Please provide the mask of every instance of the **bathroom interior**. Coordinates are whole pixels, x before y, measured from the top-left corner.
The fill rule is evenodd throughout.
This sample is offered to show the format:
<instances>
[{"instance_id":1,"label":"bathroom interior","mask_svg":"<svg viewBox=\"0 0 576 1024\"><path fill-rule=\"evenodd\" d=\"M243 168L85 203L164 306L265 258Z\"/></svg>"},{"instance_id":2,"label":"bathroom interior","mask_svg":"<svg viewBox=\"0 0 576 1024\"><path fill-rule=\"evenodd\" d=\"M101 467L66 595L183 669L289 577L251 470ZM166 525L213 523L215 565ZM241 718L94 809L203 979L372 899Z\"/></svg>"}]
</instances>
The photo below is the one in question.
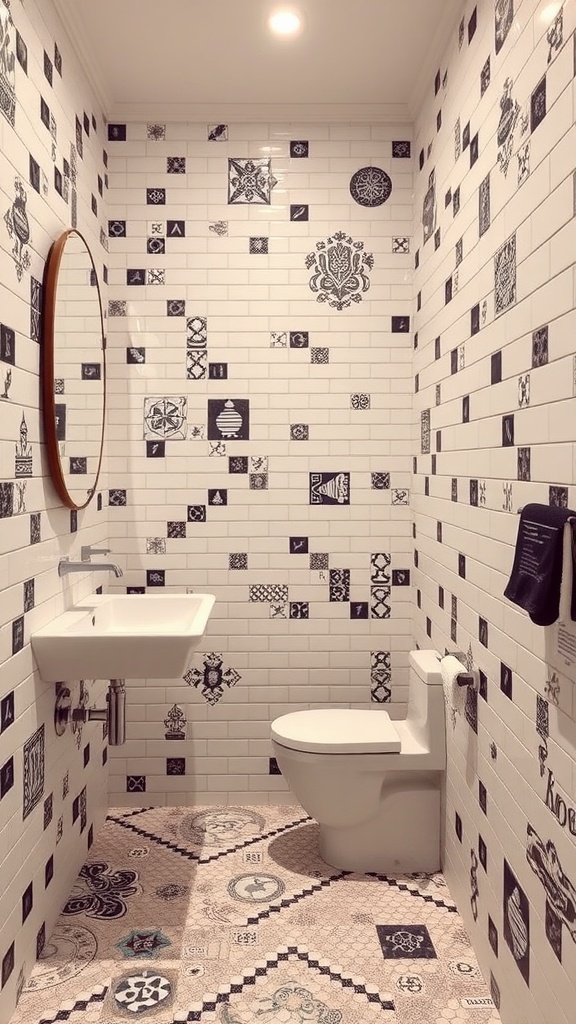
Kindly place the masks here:
<instances>
[{"instance_id":1,"label":"bathroom interior","mask_svg":"<svg viewBox=\"0 0 576 1024\"><path fill-rule=\"evenodd\" d=\"M293 0L115 0L0 0L0 1024L119 1024L123 1021L321 1024L386 1021L390 1024L570 1024L576 995L576 630L570 613L572 510L576 508L576 127L576 0ZM530 556L543 558L538 612L511 584ZM533 516L556 539L550 558L531 529Z\"/></svg>"}]
</instances>

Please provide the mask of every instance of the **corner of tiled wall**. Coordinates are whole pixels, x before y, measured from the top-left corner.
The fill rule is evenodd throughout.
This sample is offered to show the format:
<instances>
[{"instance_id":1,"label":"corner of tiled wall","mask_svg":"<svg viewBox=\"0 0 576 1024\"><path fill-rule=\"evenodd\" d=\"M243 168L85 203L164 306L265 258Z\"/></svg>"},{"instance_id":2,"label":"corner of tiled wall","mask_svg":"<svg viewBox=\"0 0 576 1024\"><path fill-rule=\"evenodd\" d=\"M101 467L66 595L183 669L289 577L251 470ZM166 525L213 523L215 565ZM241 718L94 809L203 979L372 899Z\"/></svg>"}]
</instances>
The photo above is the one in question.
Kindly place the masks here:
<instances>
[{"instance_id":1,"label":"corner of tiled wall","mask_svg":"<svg viewBox=\"0 0 576 1024\"><path fill-rule=\"evenodd\" d=\"M413 491L416 602L415 637L420 646L462 652L479 675L478 688L448 720L445 871L505 1024L567 1024L576 997L576 935L574 928L576 813L575 639L559 644L555 626L542 628L502 595L512 566L520 508L530 502L576 508L574 255L576 250L574 85L576 5L525 0L483 0L463 5L461 19L430 88L415 130L417 226L415 232L416 346L414 364L418 440Z\"/></svg>"},{"instance_id":2,"label":"corner of tiled wall","mask_svg":"<svg viewBox=\"0 0 576 1024\"><path fill-rule=\"evenodd\" d=\"M101 725L89 725L58 738L53 725L55 686L41 681L30 648L30 632L52 619L70 601L71 587L56 574L59 556L78 557L80 545L107 539L107 507L96 499L85 511L70 511L62 506L48 477L39 399L39 368L43 269L50 246L63 229L76 224L91 245L102 286L108 259L105 225L106 141L103 120L72 47L50 4L0 2L0 272L0 698L0 1023L10 1020L19 993L51 930L106 811L106 745ZM85 683L86 700L93 704L102 700L102 684ZM81 597L95 581L75 576L74 595ZM80 698L80 683L72 686L73 697Z\"/></svg>"}]
</instances>

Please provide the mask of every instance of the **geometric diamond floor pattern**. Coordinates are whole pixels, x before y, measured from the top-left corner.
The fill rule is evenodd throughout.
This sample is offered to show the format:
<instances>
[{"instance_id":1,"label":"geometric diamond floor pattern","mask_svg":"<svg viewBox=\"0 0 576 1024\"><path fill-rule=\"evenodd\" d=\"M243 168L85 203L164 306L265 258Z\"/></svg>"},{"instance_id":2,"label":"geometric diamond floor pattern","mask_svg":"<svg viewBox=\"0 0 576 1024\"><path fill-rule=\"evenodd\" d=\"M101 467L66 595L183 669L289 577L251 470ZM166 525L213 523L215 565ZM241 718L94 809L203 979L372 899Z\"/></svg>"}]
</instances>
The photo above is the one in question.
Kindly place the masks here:
<instances>
[{"instance_id":1,"label":"geometric diamond floor pattern","mask_svg":"<svg viewBox=\"0 0 576 1024\"><path fill-rule=\"evenodd\" d=\"M440 1024L448 1021L491 1024L501 1021L480 972L468 938L441 874L396 876L354 874L330 867L318 855L318 826L298 807L268 805L259 807L112 809L25 989L11 1024L126 1024L127 1020L164 1024Z\"/></svg>"}]
</instances>

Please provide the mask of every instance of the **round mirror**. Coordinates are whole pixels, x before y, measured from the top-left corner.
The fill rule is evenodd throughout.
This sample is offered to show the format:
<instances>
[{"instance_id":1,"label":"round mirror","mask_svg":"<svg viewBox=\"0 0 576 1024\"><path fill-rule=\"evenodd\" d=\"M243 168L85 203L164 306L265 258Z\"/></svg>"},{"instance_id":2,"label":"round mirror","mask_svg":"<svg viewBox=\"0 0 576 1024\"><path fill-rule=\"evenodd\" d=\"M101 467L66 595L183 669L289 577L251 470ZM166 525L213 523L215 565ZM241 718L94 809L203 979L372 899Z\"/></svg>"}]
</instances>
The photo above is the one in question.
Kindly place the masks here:
<instances>
[{"instance_id":1,"label":"round mirror","mask_svg":"<svg viewBox=\"0 0 576 1024\"><path fill-rule=\"evenodd\" d=\"M42 343L42 381L44 424L49 465L53 482L60 498L67 507L78 510L86 507L95 494L102 461L106 393L104 324L97 272L88 244L78 231L72 229L63 233L50 248L44 276Z\"/></svg>"}]
</instances>

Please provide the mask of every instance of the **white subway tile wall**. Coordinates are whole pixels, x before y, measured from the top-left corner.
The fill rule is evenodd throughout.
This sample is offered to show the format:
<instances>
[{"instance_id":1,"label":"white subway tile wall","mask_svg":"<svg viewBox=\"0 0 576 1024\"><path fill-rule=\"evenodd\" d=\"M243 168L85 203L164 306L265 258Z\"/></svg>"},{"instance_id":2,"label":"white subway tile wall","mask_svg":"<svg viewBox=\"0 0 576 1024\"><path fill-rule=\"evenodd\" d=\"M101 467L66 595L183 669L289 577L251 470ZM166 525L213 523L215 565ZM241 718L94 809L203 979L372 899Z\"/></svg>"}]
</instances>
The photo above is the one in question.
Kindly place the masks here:
<instances>
[{"instance_id":1,"label":"white subway tile wall","mask_svg":"<svg viewBox=\"0 0 576 1024\"><path fill-rule=\"evenodd\" d=\"M79 556L80 544L106 540L108 507L99 511L96 500L83 512L63 508L49 480L39 402L39 366L43 270L49 248L57 236L75 221L92 248L101 284L108 255L100 235L105 180L103 120L68 39L50 4L0 2L0 591L0 990L0 1024L8 1024L18 996L51 930L106 811L105 743L101 725L89 725L58 738L53 725L55 687L40 680L30 648L30 632L52 619L70 601L71 585L57 577L57 560L62 555ZM72 577L75 596L81 597L106 578ZM88 683L85 690L91 703L102 700L103 685ZM71 686L73 698L80 699L80 682Z\"/></svg>"},{"instance_id":2,"label":"white subway tile wall","mask_svg":"<svg viewBox=\"0 0 576 1024\"><path fill-rule=\"evenodd\" d=\"M502 596L511 569L520 508L530 502L575 508L575 327L574 299L576 130L574 124L576 5L519 0L486 0L467 4L414 129L417 160L415 234L418 345L414 355L417 465L411 496L416 530L416 586L415 639L420 646L462 651L480 674L479 698L470 695L464 715L448 721L445 874L506 1024L564 1024L573 1019L576 970L576 748L575 657L559 658L554 627L542 628Z\"/></svg>"},{"instance_id":3,"label":"white subway tile wall","mask_svg":"<svg viewBox=\"0 0 576 1024\"><path fill-rule=\"evenodd\" d=\"M407 697L407 655L411 641L411 513L409 502L412 461L412 167L410 126L263 124L197 125L110 124L109 242L111 255L109 343L110 532L112 547L125 555L127 574L119 583L130 590L209 591L217 598L205 637L184 679L128 684L128 742L110 758L110 789L114 803L275 802L289 798L287 787L270 755L269 721L287 711L317 706L375 706L385 701L399 715Z\"/></svg>"}]
</instances>

